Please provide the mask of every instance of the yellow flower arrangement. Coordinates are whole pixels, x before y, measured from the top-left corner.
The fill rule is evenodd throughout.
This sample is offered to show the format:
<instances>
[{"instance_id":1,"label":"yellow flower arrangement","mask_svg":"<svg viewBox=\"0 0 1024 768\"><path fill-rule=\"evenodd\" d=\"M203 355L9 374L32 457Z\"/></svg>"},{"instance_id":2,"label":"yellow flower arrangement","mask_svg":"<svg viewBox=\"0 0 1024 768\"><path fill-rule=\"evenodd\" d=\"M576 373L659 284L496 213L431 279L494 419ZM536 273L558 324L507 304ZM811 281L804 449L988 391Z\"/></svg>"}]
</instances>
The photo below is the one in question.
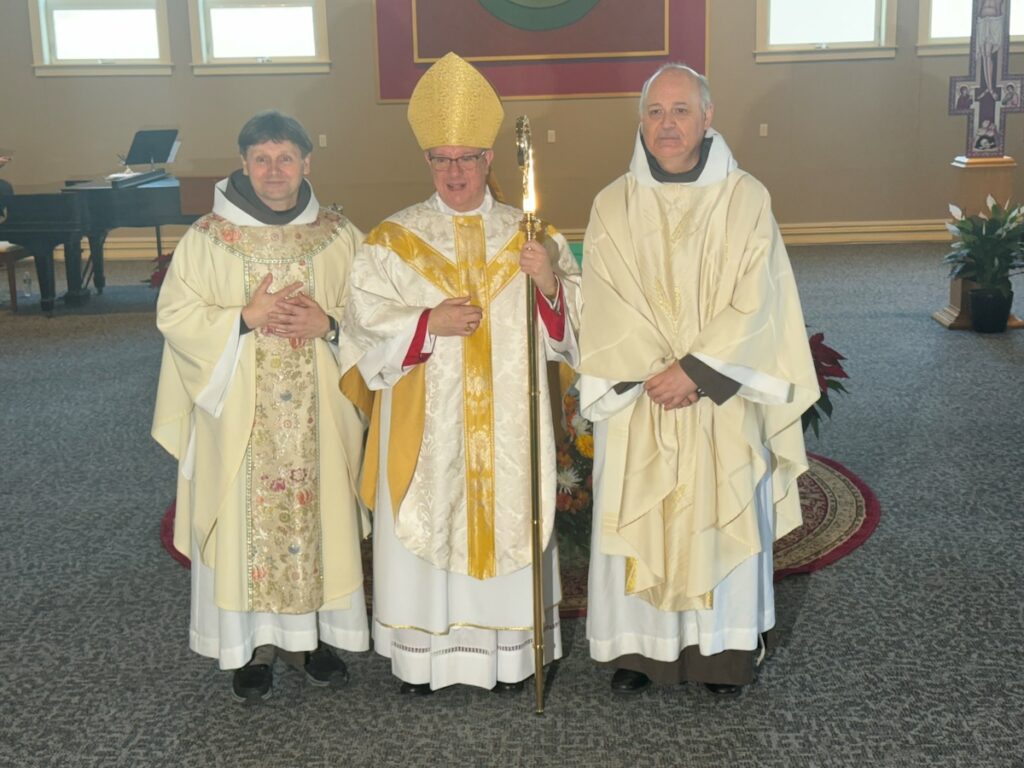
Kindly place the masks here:
<instances>
[{"instance_id":1,"label":"yellow flower arrangement","mask_svg":"<svg viewBox=\"0 0 1024 768\"><path fill-rule=\"evenodd\" d=\"M578 434L575 441L576 448L582 456L588 459L593 459L594 453L594 447L593 436L590 434Z\"/></svg>"}]
</instances>

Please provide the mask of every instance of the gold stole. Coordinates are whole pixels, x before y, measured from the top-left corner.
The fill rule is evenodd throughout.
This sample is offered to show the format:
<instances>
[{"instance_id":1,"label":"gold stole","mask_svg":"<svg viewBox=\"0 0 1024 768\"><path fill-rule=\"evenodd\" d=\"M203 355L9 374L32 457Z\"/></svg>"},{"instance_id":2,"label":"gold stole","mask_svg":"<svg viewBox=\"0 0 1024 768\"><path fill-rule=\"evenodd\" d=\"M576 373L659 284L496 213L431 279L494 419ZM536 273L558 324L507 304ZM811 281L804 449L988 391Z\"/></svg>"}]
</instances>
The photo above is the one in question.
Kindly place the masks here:
<instances>
[{"instance_id":1,"label":"gold stole","mask_svg":"<svg viewBox=\"0 0 1024 768\"><path fill-rule=\"evenodd\" d=\"M492 352L490 303L520 273L518 255L524 241L522 232L512 236L489 264L482 216L454 216L455 264L427 242L394 222L384 222L371 232L365 243L382 246L398 255L408 266L448 297L469 296L471 304L483 308L483 316L478 330L463 340L463 393L469 575L479 579L494 577L496 570L494 538L494 441ZM388 442L388 484L395 517L413 477L424 429L426 365L417 365L392 388L391 428L401 423L404 438ZM380 398L378 393L373 405L359 496L370 509L375 507L379 467L380 433Z\"/></svg>"}]
</instances>

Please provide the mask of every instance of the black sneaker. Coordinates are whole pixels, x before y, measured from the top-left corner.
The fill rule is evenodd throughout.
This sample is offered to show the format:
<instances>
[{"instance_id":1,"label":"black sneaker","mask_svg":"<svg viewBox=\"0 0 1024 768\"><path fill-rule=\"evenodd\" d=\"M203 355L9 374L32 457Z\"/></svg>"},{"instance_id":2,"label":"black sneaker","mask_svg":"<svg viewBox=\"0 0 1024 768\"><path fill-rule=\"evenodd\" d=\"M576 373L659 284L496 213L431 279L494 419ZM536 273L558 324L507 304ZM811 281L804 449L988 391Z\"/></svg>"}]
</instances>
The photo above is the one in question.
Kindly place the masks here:
<instances>
[{"instance_id":1,"label":"black sneaker","mask_svg":"<svg viewBox=\"0 0 1024 768\"><path fill-rule=\"evenodd\" d=\"M430 683L413 684L415 683L402 682L399 689L400 695L407 696L425 696L432 695L434 691L430 688Z\"/></svg>"},{"instance_id":2,"label":"black sneaker","mask_svg":"<svg viewBox=\"0 0 1024 768\"><path fill-rule=\"evenodd\" d=\"M500 694L512 694L521 692L524 688L524 681L511 682L497 681L495 685L491 690L492 692Z\"/></svg>"},{"instance_id":3,"label":"black sneaker","mask_svg":"<svg viewBox=\"0 0 1024 768\"><path fill-rule=\"evenodd\" d=\"M620 668L616 670L611 681L611 688L614 693L619 694L638 694L645 690L651 685L651 681L645 674L632 670Z\"/></svg>"},{"instance_id":4,"label":"black sneaker","mask_svg":"<svg viewBox=\"0 0 1024 768\"><path fill-rule=\"evenodd\" d=\"M324 687L330 686L335 687L341 687L347 684L349 677L345 663L333 653L331 649L321 642L315 650L307 653L304 668L308 681L314 685Z\"/></svg>"},{"instance_id":5,"label":"black sneaker","mask_svg":"<svg viewBox=\"0 0 1024 768\"><path fill-rule=\"evenodd\" d=\"M737 696L742 693L743 686L734 684L712 683L704 683L704 686L709 692L718 696L728 697Z\"/></svg>"},{"instance_id":6,"label":"black sneaker","mask_svg":"<svg viewBox=\"0 0 1024 768\"><path fill-rule=\"evenodd\" d=\"M232 693L235 700L245 703L257 703L262 700L266 700L271 696L273 675L272 668L269 664L255 664L251 663L234 671L232 685Z\"/></svg>"}]
</instances>

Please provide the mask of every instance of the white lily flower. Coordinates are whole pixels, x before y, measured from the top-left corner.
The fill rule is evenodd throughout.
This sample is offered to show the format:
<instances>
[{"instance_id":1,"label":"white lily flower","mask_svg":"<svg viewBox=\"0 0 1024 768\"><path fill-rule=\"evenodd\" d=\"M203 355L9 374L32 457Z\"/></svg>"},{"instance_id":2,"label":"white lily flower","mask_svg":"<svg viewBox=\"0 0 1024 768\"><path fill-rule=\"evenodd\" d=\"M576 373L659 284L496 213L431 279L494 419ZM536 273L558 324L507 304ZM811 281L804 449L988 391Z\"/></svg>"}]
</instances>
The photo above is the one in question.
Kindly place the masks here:
<instances>
[{"instance_id":1,"label":"white lily flower","mask_svg":"<svg viewBox=\"0 0 1024 768\"><path fill-rule=\"evenodd\" d=\"M989 194L986 199L986 207L990 210L997 206L997 202L991 194Z\"/></svg>"},{"instance_id":2,"label":"white lily flower","mask_svg":"<svg viewBox=\"0 0 1024 768\"><path fill-rule=\"evenodd\" d=\"M959 221L963 219L963 214L961 209L954 204L950 204L949 209L950 213L955 220Z\"/></svg>"}]
</instances>

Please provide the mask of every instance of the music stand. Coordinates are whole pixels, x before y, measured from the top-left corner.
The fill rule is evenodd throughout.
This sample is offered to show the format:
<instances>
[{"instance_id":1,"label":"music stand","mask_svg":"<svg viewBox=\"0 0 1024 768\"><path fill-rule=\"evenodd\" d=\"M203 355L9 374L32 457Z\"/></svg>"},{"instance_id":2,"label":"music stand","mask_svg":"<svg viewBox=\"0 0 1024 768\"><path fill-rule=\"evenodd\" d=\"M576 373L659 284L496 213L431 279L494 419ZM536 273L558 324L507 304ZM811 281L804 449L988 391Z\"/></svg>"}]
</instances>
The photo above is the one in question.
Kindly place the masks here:
<instances>
[{"instance_id":1,"label":"music stand","mask_svg":"<svg viewBox=\"0 0 1024 768\"><path fill-rule=\"evenodd\" d=\"M177 139L178 129L155 129L153 130L141 130L135 133L127 156L119 156L124 166L124 172L112 174L106 177L113 188L124 188L136 186L167 176L166 170L156 168L157 164L169 163L173 161L181 144ZM132 164L148 163L150 170L138 172L131 170Z\"/></svg>"},{"instance_id":2,"label":"music stand","mask_svg":"<svg viewBox=\"0 0 1024 768\"><path fill-rule=\"evenodd\" d=\"M178 129L156 129L154 130L141 130L135 133L130 149L124 160L126 166L148 163L151 168L157 164L168 163L172 161L177 150L176 141Z\"/></svg>"}]
</instances>

